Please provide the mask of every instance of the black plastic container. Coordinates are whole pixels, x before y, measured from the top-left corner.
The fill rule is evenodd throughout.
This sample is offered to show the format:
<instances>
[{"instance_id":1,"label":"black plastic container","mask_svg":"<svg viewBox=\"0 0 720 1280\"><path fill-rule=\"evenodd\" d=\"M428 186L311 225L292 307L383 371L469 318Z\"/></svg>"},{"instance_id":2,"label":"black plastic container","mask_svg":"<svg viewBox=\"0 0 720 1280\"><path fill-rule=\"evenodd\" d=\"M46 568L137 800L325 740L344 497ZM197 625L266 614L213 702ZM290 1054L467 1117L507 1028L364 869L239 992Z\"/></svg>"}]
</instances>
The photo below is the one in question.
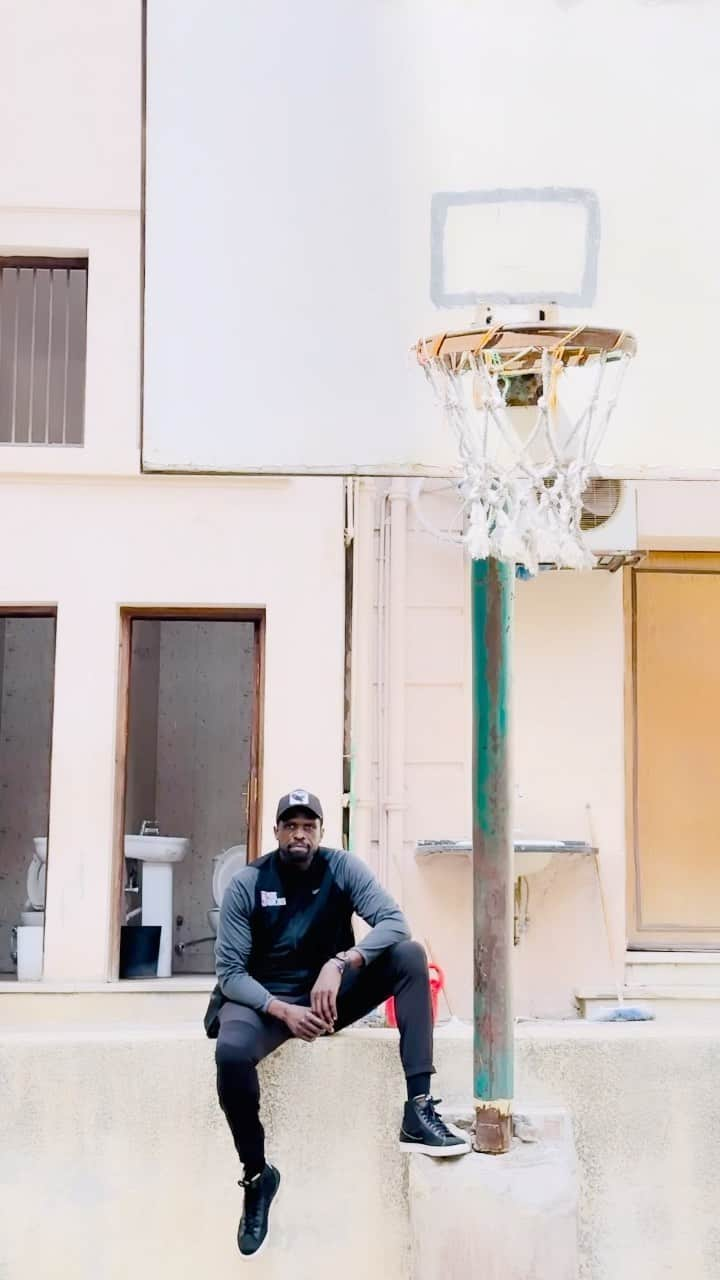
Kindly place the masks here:
<instances>
[{"instance_id":1,"label":"black plastic container","mask_svg":"<svg viewBox=\"0 0 720 1280\"><path fill-rule=\"evenodd\" d=\"M161 926L130 926L121 926L120 957L119 975L120 979L149 978L156 977L161 937Z\"/></svg>"}]
</instances>

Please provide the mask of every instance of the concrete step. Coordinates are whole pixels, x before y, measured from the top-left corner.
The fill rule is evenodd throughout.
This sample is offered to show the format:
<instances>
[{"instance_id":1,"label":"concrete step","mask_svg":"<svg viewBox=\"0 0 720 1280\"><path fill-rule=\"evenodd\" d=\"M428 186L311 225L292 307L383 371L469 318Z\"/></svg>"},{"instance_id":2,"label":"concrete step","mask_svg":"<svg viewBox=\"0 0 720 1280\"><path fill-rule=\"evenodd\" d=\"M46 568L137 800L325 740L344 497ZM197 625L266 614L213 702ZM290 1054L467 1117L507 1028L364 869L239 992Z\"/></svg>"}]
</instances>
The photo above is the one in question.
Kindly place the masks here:
<instances>
[{"instance_id":1,"label":"concrete step","mask_svg":"<svg viewBox=\"0 0 720 1280\"><path fill-rule=\"evenodd\" d=\"M0 982L0 1027L9 1028L56 1026L111 1026L116 1024L171 1025L190 1023L200 1026L215 979L205 975L196 977L141 980L85 984L30 982Z\"/></svg>"},{"instance_id":2,"label":"concrete step","mask_svg":"<svg viewBox=\"0 0 720 1280\"><path fill-rule=\"evenodd\" d=\"M623 999L626 1004L646 1006L653 1011L657 1020L666 1023L690 1023L699 1026L720 1028L720 984L681 985L639 984L625 984L623 991ZM575 993L576 1005L581 1018L591 1018L601 1012L616 1007L618 1003L617 994L607 987L577 989Z\"/></svg>"},{"instance_id":3,"label":"concrete step","mask_svg":"<svg viewBox=\"0 0 720 1280\"><path fill-rule=\"evenodd\" d=\"M627 952L625 966L625 981L631 986L720 987L720 953L714 952L674 953L666 952Z\"/></svg>"}]
</instances>

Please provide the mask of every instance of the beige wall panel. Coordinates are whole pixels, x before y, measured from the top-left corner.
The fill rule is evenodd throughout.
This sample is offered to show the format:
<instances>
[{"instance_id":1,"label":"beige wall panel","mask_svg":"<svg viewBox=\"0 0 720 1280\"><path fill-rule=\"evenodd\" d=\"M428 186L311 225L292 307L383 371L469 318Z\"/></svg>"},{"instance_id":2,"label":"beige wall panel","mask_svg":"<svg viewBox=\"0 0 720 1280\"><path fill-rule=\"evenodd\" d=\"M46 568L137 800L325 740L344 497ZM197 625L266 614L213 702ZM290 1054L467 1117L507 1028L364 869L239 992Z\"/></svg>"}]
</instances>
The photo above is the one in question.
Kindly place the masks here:
<instances>
[{"instance_id":1,"label":"beige wall panel","mask_svg":"<svg viewBox=\"0 0 720 1280\"><path fill-rule=\"evenodd\" d=\"M472 920L473 902L471 860L467 857L451 856L424 860L416 865L405 877L405 903L414 936L424 942L429 952L444 970L447 988L447 1004L440 1006L439 1015L445 1017L449 1009L457 1016L468 1017L472 1014L473 987L472 982Z\"/></svg>"},{"instance_id":2,"label":"beige wall panel","mask_svg":"<svg viewBox=\"0 0 720 1280\"><path fill-rule=\"evenodd\" d=\"M665 548L674 552L684 548L711 551L720 547L720 493L716 481L675 481L650 481L637 483L638 545L644 548Z\"/></svg>"},{"instance_id":3,"label":"beige wall panel","mask_svg":"<svg viewBox=\"0 0 720 1280\"><path fill-rule=\"evenodd\" d=\"M409 685L420 684L448 685L453 684L464 685L466 650L469 641L467 620L460 606L454 613L447 610L431 611L419 607L408 610L407 629L406 678Z\"/></svg>"},{"instance_id":4,"label":"beige wall panel","mask_svg":"<svg viewBox=\"0 0 720 1280\"><path fill-rule=\"evenodd\" d=\"M513 676L513 792L515 832L542 838L594 839L599 847L616 954L621 955L625 944L624 720L623 697L624 651L622 576L599 573L544 573L531 582L517 584ZM418 838L471 839L471 759L469 726L471 710L470 619L466 595L467 567L461 550L410 527L407 570L415 602L430 601L421 626L414 625L420 609L408 609L407 680L405 902L415 934L433 939L433 949L446 971L454 1011L468 1017L472 1006L472 880L469 858L441 855L420 863L414 856ZM561 857L530 880L529 924L515 952L516 1010L523 1015L572 1015L574 987L586 982L609 983L611 970L594 862ZM448 525L455 498L433 494L433 523ZM429 498L422 494L422 512L429 520Z\"/></svg>"},{"instance_id":5,"label":"beige wall panel","mask_svg":"<svg viewBox=\"0 0 720 1280\"><path fill-rule=\"evenodd\" d=\"M458 547L439 541L431 535L419 530L409 538L407 558L407 606L462 608L465 600L466 566Z\"/></svg>"},{"instance_id":6,"label":"beige wall panel","mask_svg":"<svg viewBox=\"0 0 720 1280\"><path fill-rule=\"evenodd\" d=\"M437 762L444 763L462 760L464 744L462 734L466 704L466 691L459 685L437 686L433 685L417 686L407 689L406 700L406 759L408 764Z\"/></svg>"},{"instance_id":7,"label":"beige wall panel","mask_svg":"<svg viewBox=\"0 0 720 1280\"><path fill-rule=\"evenodd\" d=\"M468 840L471 827L471 803L466 762L460 756L457 760L443 763L436 761L408 764L406 769L407 799L406 837L412 846L410 851L413 855L416 840L442 838Z\"/></svg>"}]
</instances>

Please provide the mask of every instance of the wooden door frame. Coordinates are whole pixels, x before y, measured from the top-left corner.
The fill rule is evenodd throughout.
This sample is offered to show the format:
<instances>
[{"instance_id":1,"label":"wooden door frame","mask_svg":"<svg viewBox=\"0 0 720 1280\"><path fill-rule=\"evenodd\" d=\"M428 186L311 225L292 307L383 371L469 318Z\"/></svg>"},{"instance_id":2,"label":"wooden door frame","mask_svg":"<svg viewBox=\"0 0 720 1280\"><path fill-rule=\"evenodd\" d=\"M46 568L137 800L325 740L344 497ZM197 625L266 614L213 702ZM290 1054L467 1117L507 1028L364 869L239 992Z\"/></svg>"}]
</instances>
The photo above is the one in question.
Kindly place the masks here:
<instances>
[{"instance_id":1,"label":"wooden door frame","mask_svg":"<svg viewBox=\"0 0 720 1280\"><path fill-rule=\"evenodd\" d=\"M123 605L119 612L118 700L116 722L115 777L113 809L112 879L114 908L112 912L107 969L110 981L119 980L120 929L124 905L124 839L128 749L131 651L131 625L134 620L173 621L246 621L254 624L254 702L250 757L250 770L247 805L247 827L248 861L260 856L264 735L264 710L266 611L263 607L159 606Z\"/></svg>"},{"instance_id":2,"label":"wooden door frame","mask_svg":"<svg viewBox=\"0 0 720 1280\"><path fill-rule=\"evenodd\" d=\"M625 672L625 693L626 861L626 926L629 950L665 952L716 952L719 948L717 941L699 941L696 935L711 932L705 928L677 925L666 932L657 927L643 926L641 922L641 895L638 838L638 789L637 772L638 750L637 665L637 575L649 573L670 573L720 575L720 552L650 552L640 564L624 570ZM678 941L678 934L686 934L688 940Z\"/></svg>"}]
</instances>

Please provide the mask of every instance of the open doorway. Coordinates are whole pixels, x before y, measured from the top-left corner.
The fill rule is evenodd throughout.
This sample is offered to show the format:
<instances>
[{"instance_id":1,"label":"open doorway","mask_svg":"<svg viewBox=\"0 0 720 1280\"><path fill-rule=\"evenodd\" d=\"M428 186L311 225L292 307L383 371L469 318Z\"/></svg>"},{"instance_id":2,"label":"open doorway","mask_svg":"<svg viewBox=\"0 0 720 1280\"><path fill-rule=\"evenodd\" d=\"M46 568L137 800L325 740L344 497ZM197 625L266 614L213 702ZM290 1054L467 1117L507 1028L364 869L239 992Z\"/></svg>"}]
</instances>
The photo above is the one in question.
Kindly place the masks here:
<instances>
[{"instance_id":1,"label":"open doorway","mask_svg":"<svg viewBox=\"0 0 720 1280\"><path fill-rule=\"evenodd\" d=\"M54 611L0 611L0 979L39 980L42 975L50 786L56 622Z\"/></svg>"},{"instance_id":2,"label":"open doorway","mask_svg":"<svg viewBox=\"0 0 720 1280\"><path fill-rule=\"evenodd\" d=\"M127 723L124 780L123 858L119 977L159 976L212 973L219 901L230 876L257 854L261 736L261 692L264 619L259 615L208 612L159 614L129 612L122 617L128 672L126 689Z\"/></svg>"}]
</instances>

